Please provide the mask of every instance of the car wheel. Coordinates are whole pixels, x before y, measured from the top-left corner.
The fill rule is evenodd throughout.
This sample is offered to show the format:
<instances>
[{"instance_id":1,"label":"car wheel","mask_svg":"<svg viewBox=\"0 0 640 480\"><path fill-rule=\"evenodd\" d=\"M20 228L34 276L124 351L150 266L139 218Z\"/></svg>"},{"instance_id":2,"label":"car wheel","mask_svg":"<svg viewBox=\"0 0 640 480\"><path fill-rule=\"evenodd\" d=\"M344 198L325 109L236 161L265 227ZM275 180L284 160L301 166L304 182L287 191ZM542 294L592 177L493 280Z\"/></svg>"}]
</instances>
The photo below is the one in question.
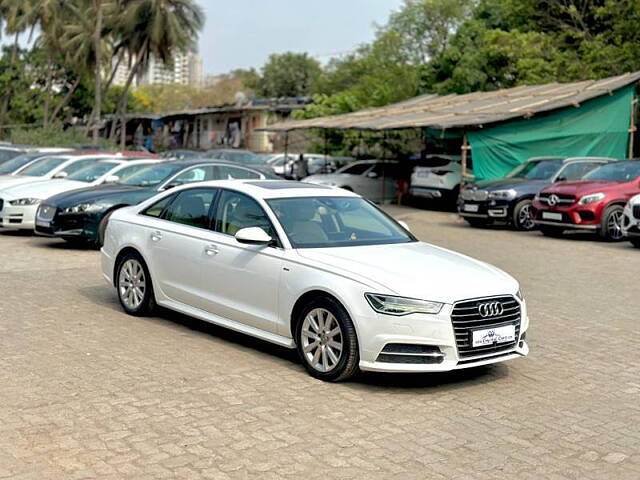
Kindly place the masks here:
<instances>
[{"instance_id":1,"label":"car wheel","mask_svg":"<svg viewBox=\"0 0 640 480\"><path fill-rule=\"evenodd\" d=\"M640 238L636 237L633 237L629 239L632 245L636 248L640 248Z\"/></svg>"},{"instance_id":2,"label":"car wheel","mask_svg":"<svg viewBox=\"0 0 640 480\"><path fill-rule=\"evenodd\" d=\"M602 215L601 224L598 232L601 239L608 241L618 241L622 239L624 235L622 229L622 224L624 213L624 208L619 205L613 205L606 208Z\"/></svg>"},{"instance_id":3,"label":"car wheel","mask_svg":"<svg viewBox=\"0 0 640 480\"><path fill-rule=\"evenodd\" d=\"M100 222L98 228L96 242L96 247L101 248L104 244L106 229L110 218L113 213L113 210L104 216Z\"/></svg>"},{"instance_id":4,"label":"car wheel","mask_svg":"<svg viewBox=\"0 0 640 480\"><path fill-rule=\"evenodd\" d=\"M535 230L536 226L533 219L532 202L530 199L525 199L516 204L514 209L512 222L514 226L517 230L524 231L530 231Z\"/></svg>"},{"instance_id":5,"label":"car wheel","mask_svg":"<svg viewBox=\"0 0 640 480\"><path fill-rule=\"evenodd\" d=\"M147 267L144 261L140 255L132 252L125 255L121 260L117 269L117 290L119 300L126 313L136 316L141 316L151 313L155 307L155 300L151 278Z\"/></svg>"},{"instance_id":6,"label":"car wheel","mask_svg":"<svg viewBox=\"0 0 640 480\"><path fill-rule=\"evenodd\" d=\"M539 229L541 233L545 236L556 238L561 237L563 233L564 230L562 228L549 226L540 226Z\"/></svg>"},{"instance_id":7,"label":"car wheel","mask_svg":"<svg viewBox=\"0 0 640 480\"><path fill-rule=\"evenodd\" d=\"M337 302L329 298L318 298L307 304L301 311L296 323L296 329L295 338L299 355L308 372L314 377L322 380L335 382L346 380L358 372L359 356L357 337L354 325L345 309Z\"/></svg>"},{"instance_id":8,"label":"car wheel","mask_svg":"<svg viewBox=\"0 0 640 480\"><path fill-rule=\"evenodd\" d=\"M470 226L473 227L478 228L482 228L486 227L491 223L489 220L480 218L474 218L466 217L465 219Z\"/></svg>"}]
</instances>

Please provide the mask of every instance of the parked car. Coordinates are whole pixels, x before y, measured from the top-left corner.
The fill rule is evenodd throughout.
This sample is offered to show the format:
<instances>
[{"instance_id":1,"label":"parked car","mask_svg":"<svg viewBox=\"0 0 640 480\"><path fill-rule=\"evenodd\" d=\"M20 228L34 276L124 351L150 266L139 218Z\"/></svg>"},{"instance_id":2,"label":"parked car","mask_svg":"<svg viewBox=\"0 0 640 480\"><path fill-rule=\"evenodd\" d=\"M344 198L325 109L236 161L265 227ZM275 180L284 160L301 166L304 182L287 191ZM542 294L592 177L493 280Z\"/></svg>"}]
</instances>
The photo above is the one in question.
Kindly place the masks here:
<instances>
[{"instance_id":1,"label":"parked car","mask_svg":"<svg viewBox=\"0 0 640 480\"><path fill-rule=\"evenodd\" d=\"M295 178L297 173L296 162L299 160L300 154L291 153L273 154L267 159L266 163L271 166L276 174L285 178ZM302 154L306 164L307 176L318 174L332 173L337 169L334 161L332 157L319 154Z\"/></svg>"},{"instance_id":2,"label":"parked car","mask_svg":"<svg viewBox=\"0 0 640 480\"><path fill-rule=\"evenodd\" d=\"M604 240L619 240L623 237L622 222L624 208L629 199L640 192L640 161L620 161L601 166L586 175L582 181L556 184L542 190L535 198L533 203L535 223L545 235L558 236L565 230L583 230L595 232Z\"/></svg>"},{"instance_id":3,"label":"parked car","mask_svg":"<svg viewBox=\"0 0 640 480\"><path fill-rule=\"evenodd\" d=\"M331 174L323 174L313 175L305 178L304 182L321 185L337 187L354 192L370 200L378 203L389 200L395 200L397 193L397 188L396 184L400 168L398 163L379 160L362 160L350 164Z\"/></svg>"},{"instance_id":4,"label":"parked car","mask_svg":"<svg viewBox=\"0 0 640 480\"><path fill-rule=\"evenodd\" d=\"M410 180L409 194L414 197L430 199L442 199L453 204L457 200L462 178L462 172L461 159L459 155L449 155L429 154L414 167ZM472 176L472 171L468 169L467 173Z\"/></svg>"},{"instance_id":5,"label":"parked car","mask_svg":"<svg viewBox=\"0 0 640 480\"><path fill-rule=\"evenodd\" d=\"M196 151L190 150L167 150L169 151L162 152L159 156L162 158L170 160L198 160L203 158L203 152Z\"/></svg>"},{"instance_id":6,"label":"parked car","mask_svg":"<svg viewBox=\"0 0 640 480\"><path fill-rule=\"evenodd\" d=\"M63 153L71 151L70 149L60 148L36 148L11 145L7 144L7 145L0 146L0 168L4 167L9 162L25 155L43 156L47 154Z\"/></svg>"},{"instance_id":7,"label":"parked car","mask_svg":"<svg viewBox=\"0 0 640 480\"><path fill-rule=\"evenodd\" d=\"M497 268L459 254L419 241L404 227L368 201L351 192L302 183L275 181L206 182L162 193L134 207L115 212L107 228L101 263L104 276L115 289L124 311L132 315L149 314L155 304L296 350L309 373L324 381L346 380L360 369L389 372L440 372L489 364L521 357L529 353L525 338L529 324L526 307L517 281Z\"/></svg>"},{"instance_id":8,"label":"parked car","mask_svg":"<svg viewBox=\"0 0 640 480\"><path fill-rule=\"evenodd\" d=\"M222 160L233 163L236 163L252 167L261 171L266 175L270 176L275 174L274 169L269 165L265 163L265 158L248 150L220 149L214 149L212 150L208 150L202 157L203 159L214 160Z\"/></svg>"},{"instance_id":9,"label":"parked car","mask_svg":"<svg viewBox=\"0 0 640 480\"><path fill-rule=\"evenodd\" d=\"M504 222L519 230L527 231L535 229L531 207L535 195L544 188L554 183L578 180L591 171L614 159L587 157L579 157L564 159L560 157L537 157L525 162L514 169L503 179L480 181L468 185L461 191L458 201L458 212L471 226L484 226L496 222Z\"/></svg>"},{"instance_id":10,"label":"parked car","mask_svg":"<svg viewBox=\"0 0 640 480\"><path fill-rule=\"evenodd\" d=\"M112 213L120 208L136 204L156 194L183 184L218 179L266 179L265 174L255 169L221 161L186 161L166 162L150 166L113 184L80 189L50 197L41 203L37 211L35 231L39 234L58 237L74 243L94 244L100 247L103 243L106 226Z\"/></svg>"},{"instance_id":11,"label":"parked car","mask_svg":"<svg viewBox=\"0 0 640 480\"><path fill-rule=\"evenodd\" d=\"M633 196L626 205L623 214L623 221L622 226L623 234L636 248L640 248L640 195Z\"/></svg>"},{"instance_id":12,"label":"parked car","mask_svg":"<svg viewBox=\"0 0 640 480\"><path fill-rule=\"evenodd\" d=\"M7 188L40 180L56 178L63 178L99 160L109 158L109 155L83 154L62 154L58 155L45 156L27 164L9 175L4 175L0 176L0 191Z\"/></svg>"},{"instance_id":13,"label":"parked car","mask_svg":"<svg viewBox=\"0 0 640 480\"><path fill-rule=\"evenodd\" d=\"M125 177L133 174L150 165L159 161L147 159L141 160L129 160L121 158L109 158L97 161L86 167L71 173L64 178L59 178L34 181L17 185L0 190L0 227L7 229L34 231L36 212L41 202L51 196L81 188L117 182L121 176Z\"/></svg>"}]
</instances>

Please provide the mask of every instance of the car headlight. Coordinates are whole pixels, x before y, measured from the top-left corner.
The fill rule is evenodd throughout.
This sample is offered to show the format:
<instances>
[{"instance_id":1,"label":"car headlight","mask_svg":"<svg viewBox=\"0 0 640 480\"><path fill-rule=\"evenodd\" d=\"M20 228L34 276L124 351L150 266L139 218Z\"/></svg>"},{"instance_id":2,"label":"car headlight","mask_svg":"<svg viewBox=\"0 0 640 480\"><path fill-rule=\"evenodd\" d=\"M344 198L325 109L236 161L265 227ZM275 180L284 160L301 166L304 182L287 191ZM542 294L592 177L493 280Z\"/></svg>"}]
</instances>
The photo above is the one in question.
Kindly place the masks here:
<instances>
[{"instance_id":1,"label":"car headlight","mask_svg":"<svg viewBox=\"0 0 640 480\"><path fill-rule=\"evenodd\" d=\"M9 201L10 205L15 206L30 206L39 204L41 201L41 199L35 198L20 198L22 199L18 199L11 201Z\"/></svg>"},{"instance_id":2,"label":"car headlight","mask_svg":"<svg viewBox=\"0 0 640 480\"><path fill-rule=\"evenodd\" d=\"M497 190L489 192L489 197L490 199L499 200L512 200L516 197L517 193L516 191L512 189L507 189L509 190Z\"/></svg>"},{"instance_id":3,"label":"car headlight","mask_svg":"<svg viewBox=\"0 0 640 480\"><path fill-rule=\"evenodd\" d=\"M103 209L103 206L96 204L81 204L66 208L61 212L64 214L71 214L88 213L100 211Z\"/></svg>"},{"instance_id":4,"label":"car headlight","mask_svg":"<svg viewBox=\"0 0 640 480\"><path fill-rule=\"evenodd\" d=\"M601 192L597 193L586 195L580 198L579 203L579 205L586 205L597 202L605 198L605 194Z\"/></svg>"},{"instance_id":5,"label":"car headlight","mask_svg":"<svg viewBox=\"0 0 640 480\"><path fill-rule=\"evenodd\" d=\"M438 314L441 310L444 304L437 302L395 296L367 293L365 297L370 305L376 312L390 315L401 316L415 313Z\"/></svg>"}]
</instances>

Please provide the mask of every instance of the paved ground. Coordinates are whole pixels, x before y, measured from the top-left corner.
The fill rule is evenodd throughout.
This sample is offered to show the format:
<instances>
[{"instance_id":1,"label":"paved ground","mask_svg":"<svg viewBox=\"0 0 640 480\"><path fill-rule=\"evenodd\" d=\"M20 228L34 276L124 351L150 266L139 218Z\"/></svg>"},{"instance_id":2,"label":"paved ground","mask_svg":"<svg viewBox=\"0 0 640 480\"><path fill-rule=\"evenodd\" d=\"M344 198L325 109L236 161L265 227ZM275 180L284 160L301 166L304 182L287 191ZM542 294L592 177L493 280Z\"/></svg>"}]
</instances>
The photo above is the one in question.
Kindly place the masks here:
<instances>
[{"instance_id":1,"label":"paved ground","mask_svg":"<svg viewBox=\"0 0 640 480\"><path fill-rule=\"evenodd\" d=\"M290 352L167 312L155 318L134 319L123 314L112 290L100 278L97 252L71 249L61 242L26 236L0 234L0 478L25 479L301 478L494 479L640 479L640 297L637 290L640 252L624 244L596 243L581 235L571 240L549 239L536 234L469 229L452 214L392 208L422 238L497 264L521 280L530 308L532 327L529 336L532 356L503 365L452 374L414 376L364 375L349 384L325 384L309 377Z\"/></svg>"}]
</instances>

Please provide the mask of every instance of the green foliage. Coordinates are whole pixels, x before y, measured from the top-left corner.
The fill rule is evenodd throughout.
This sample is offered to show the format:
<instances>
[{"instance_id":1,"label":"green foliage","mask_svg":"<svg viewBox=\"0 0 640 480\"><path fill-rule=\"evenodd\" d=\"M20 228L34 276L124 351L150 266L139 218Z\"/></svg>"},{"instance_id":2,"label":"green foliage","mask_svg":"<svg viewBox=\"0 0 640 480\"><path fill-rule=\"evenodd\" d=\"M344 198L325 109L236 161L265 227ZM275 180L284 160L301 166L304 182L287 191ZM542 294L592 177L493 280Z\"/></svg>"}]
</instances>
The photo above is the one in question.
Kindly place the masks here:
<instances>
[{"instance_id":1,"label":"green foliage","mask_svg":"<svg viewBox=\"0 0 640 480\"><path fill-rule=\"evenodd\" d=\"M46 129L42 128L14 129L11 131L10 140L14 143L34 146L49 147L53 145L57 147L72 147L87 143L87 138L85 132L73 128L69 128L65 130L59 125L54 125ZM111 149L116 149L115 144L104 139L99 139L98 145Z\"/></svg>"},{"instance_id":2,"label":"green foliage","mask_svg":"<svg viewBox=\"0 0 640 480\"><path fill-rule=\"evenodd\" d=\"M307 53L298 53L288 52L281 54L272 54L267 62L263 67L260 74L250 71L247 76L248 86L254 90L257 95L265 97L292 97L305 96L312 93L315 82L321 74L321 67L317 60L309 57Z\"/></svg>"}]
</instances>

